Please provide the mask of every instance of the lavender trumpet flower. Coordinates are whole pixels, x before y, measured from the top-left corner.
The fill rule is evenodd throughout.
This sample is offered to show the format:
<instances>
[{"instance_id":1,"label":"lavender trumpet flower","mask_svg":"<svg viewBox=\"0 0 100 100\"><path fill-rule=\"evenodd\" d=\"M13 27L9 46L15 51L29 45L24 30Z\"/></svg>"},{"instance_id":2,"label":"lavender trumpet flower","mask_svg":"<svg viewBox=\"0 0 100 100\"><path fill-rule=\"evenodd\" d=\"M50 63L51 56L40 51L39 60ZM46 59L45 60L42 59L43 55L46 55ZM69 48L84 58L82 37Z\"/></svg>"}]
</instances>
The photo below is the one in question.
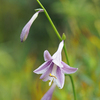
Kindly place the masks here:
<instances>
[{"instance_id":1,"label":"lavender trumpet flower","mask_svg":"<svg viewBox=\"0 0 100 100\"><path fill-rule=\"evenodd\" d=\"M44 81L50 80L49 85L50 86L52 82L55 84L61 89L63 88L65 79L65 74L64 76L65 72L67 74L75 73L78 69L79 68L75 68L71 67L62 61L61 52L63 48L64 44L64 41L60 42L58 49L54 54L52 57L49 52L46 50L44 52L44 59L45 61L40 67L33 71L34 73L38 74L42 74L40 78L41 79ZM50 89L44 96L42 99L42 100L51 100L52 93L50 92L53 92L53 88L55 88L55 85L52 85ZM48 95L48 99L43 99L43 98L47 97Z\"/></svg>"},{"instance_id":2,"label":"lavender trumpet flower","mask_svg":"<svg viewBox=\"0 0 100 100\"><path fill-rule=\"evenodd\" d=\"M38 9L38 10L32 17L24 27L22 30L20 37L21 42L25 41L29 33L30 28L32 24L38 16L39 13L44 11L42 10L44 9Z\"/></svg>"}]
</instances>

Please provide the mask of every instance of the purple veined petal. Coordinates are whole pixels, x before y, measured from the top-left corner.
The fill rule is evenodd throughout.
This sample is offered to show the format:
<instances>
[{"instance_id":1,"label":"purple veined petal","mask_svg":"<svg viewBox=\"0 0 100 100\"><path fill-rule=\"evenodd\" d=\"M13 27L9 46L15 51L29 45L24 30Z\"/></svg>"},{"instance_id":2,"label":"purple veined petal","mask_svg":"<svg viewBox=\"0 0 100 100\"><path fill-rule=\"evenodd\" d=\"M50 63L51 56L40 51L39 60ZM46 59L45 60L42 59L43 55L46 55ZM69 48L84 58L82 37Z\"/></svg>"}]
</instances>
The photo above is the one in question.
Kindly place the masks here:
<instances>
[{"instance_id":1,"label":"purple veined petal","mask_svg":"<svg viewBox=\"0 0 100 100\"><path fill-rule=\"evenodd\" d=\"M47 71L45 70L47 70L49 66L52 61L51 59L50 61L48 61L44 63L39 67L35 70L33 72L37 74L41 74L45 72Z\"/></svg>"},{"instance_id":2,"label":"purple veined petal","mask_svg":"<svg viewBox=\"0 0 100 100\"><path fill-rule=\"evenodd\" d=\"M63 74L60 68L61 67L57 67L57 70L56 75L57 79L55 79L55 81L58 87L61 89L63 88L65 79L64 72Z\"/></svg>"},{"instance_id":3,"label":"purple veined petal","mask_svg":"<svg viewBox=\"0 0 100 100\"><path fill-rule=\"evenodd\" d=\"M62 69L63 73L69 74L74 73L79 69L77 68L75 68L71 67L62 61L61 64L62 62L63 66Z\"/></svg>"},{"instance_id":4,"label":"purple veined petal","mask_svg":"<svg viewBox=\"0 0 100 100\"><path fill-rule=\"evenodd\" d=\"M64 40L63 39L60 43L57 51L61 52L63 48L64 44Z\"/></svg>"},{"instance_id":5,"label":"purple veined petal","mask_svg":"<svg viewBox=\"0 0 100 100\"><path fill-rule=\"evenodd\" d=\"M49 75L51 72L53 68L53 64L54 65L52 62L51 64L48 68L46 72L45 72L41 75L40 79L44 79L42 80L45 81L49 80L50 75L49 77Z\"/></svg>"},{"instance_id":6,"label":"purple veined petal","mask_svg":"<svg viewBox=\"0 0 100 100\"><path fill-rule=\"evenodd\" d=\"M61 42L60 43L58 49L56 52L56 54L55 52L53 56L52 57L53 61L57 66L62 67L64 66L61 64L62 59L61 52L63 48L64 45L64 41L63 41Z\"/></svg>"},{"instance_id":7,"label":"purple veined petal","mask_svg":"<svg viewBox=\"0 0 100 100\"><path fill-rule=\"evenodd\" d=\"M44 54L44 60L47 61L52 59L50 54L47 49L46 51L45 49Z\"/></svg>"},{"instance_id":8,"label":"purple veined petal","mask_svg":"<svg viewBox=\"0 0 100 100\"><path fill-rule=\"evenodd\" d=\"M53 59L52 62L61 68L64 66L60 63L62 62L57 59Z\"/></svg>"},{"instance_id":9,"label":"purple veined petal","mask_svg":"<svg viewBox=\"0 0 100 100\"><path fill-rule=\"evenodd\" d=\"M39 12L36 12L28 22L24 27L22 30L20 37L21 42L25 41L29 33L30 28L35 19L38 17Z\"/></svg>"},{"instance_id":10,"label":"purple veined petal","mask_svg":"<svg viewBox=\"0 0 100 100\"><path fill-rule=\"evenodd\" d=\"M51 87L42 98L41 100L51 100L53 92L56 86L56 84L54 82Z\"/></svg>"}]
</instances>

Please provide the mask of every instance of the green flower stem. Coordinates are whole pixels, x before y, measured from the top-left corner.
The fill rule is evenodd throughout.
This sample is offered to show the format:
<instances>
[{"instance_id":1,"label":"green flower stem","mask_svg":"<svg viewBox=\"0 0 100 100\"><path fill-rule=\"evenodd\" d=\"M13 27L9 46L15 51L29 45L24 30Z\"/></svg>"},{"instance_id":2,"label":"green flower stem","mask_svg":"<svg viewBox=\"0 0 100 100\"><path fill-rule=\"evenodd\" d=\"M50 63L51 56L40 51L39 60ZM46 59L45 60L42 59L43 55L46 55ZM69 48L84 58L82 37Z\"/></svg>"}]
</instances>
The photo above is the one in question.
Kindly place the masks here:
<instances>
[{"instance_id":1,"label":"green flower stem","mask_svg":"<svg viewBox=\"0 0 100 100\"><path fill-rule=\"evenodd\" d=\"M63 47L65 54L68 66L69 65L70 65L67 53L67 50L64 42L64 47Z\"/></svg>"},{"instance_id":2,"label":"green flower stem","mask_svg":"<svg viewBox=\"0 0 100 100\"><path fill-rule=\"evenodd\" d=\"M56 34L60 40L61 42L62 39L59 33L54 24L49 16L49 15L46 10L40 2L39 0L37 0L37 1L44 11L45 14L53 28L56 33Z\"/></svg>"},{"instance_id":3,"label":"green flower stem","mask_svg":"<svg viewBox=\"0 0 100 100\"><path fill-rule=\"evenodd\" d=\"M72 76L68 74L65 74L65 76L69 76L69 77L71 81L73 91L74 99L75 100L76 100L76 95L75 91L74 82Z\"/></svg>"},{"instance_id":4,"label":"green flower stem","mask_svg":"<svg viewBox=\"0 0 100 100\"><path fill-rule=\"evenodd\" d=\"M74 100L76 100L76 96L74 83L73 79L71 75L68 75L70 78L72 85L74 97Z\"/></svg>"},{"instance_id":5,"label":"green flower stem","mask_svg":"<svg viewBox=\"0 0 100 100\"><path fill-rule=\"evenodd\" d=\"M43 6L39 0L37 0L37 1L41 7L44 11L44 12L50 23L54 30L60 41L62 41L62 39L59 33L54 24L46 10ZM68 74L64 74L68 76L69 76L72 84L73 92L74 96L74 100L76 100L76 97L74 84L72 76ZM69 62L67 52L65 45L65 44L64 42L64 47L63 47L65 54L68 65L69 65Z\"/></svg>"},{"instance_id":6,"label":"green flower stem","mask_svg":"<svg viewBox=\"0 0 100 100\"><path fill-rule=\"evenodd\" d=\"M76 96L74 83L72 76L68 74L65 74L66 77L66 75L70 77L71 82L73 90L74 100L76 100ZM70 65L68 57L66 47L64 42L64 47L63 47L65 54L68 66L69 65Z\"/></svg>"}]
</instances>

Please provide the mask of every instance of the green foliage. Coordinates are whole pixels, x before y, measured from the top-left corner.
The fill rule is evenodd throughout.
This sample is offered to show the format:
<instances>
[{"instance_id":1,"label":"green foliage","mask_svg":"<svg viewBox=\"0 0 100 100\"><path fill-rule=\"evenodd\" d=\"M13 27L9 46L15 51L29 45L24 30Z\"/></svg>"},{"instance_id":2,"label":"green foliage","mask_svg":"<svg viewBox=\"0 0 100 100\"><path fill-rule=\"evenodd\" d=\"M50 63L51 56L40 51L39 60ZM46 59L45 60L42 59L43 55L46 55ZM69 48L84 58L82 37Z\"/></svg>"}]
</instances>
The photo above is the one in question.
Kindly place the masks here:
<instances>
[{"instance_id":1,"label":"green foliage","mask_svg":"<svg viewBox=\"0 0 100 100\"><path fill-rule=\"evenodd\" d=\"M33 24L30 30L29 36L28 36L27 40L23 43L20 42L20 34L23 27L28 21L35 12L35 9L40 8L39 4L34 0L19 0L21 1L13 0L0 0L0 57L0 100L35 100L40 100L41 98L46 92L50 88L47 81L46 83L39 79L40 75L36 75L33 71L35 69L44 62L43 55L44 50L48 49L52 55L56 51L59 43L58 39L46 17L44 13L40 13L39 16ZM42 3L47 10L54 23L58 30L61 34L65 33L66 39L66 45L68 53L69 60L72 67L79 68L77 72L72 75L74 80L77 98L77 100L100 100L100 80L99 76L100 72L100 44L99 46L100 40L100 5L99 0L55 0L57 1L51 0L41 0ZM66 79L64 87L62 90L56 88L53 95L53 100L73 100L73 95L72 90L71 83L68 77L66 75ZM63 57L64 62L66 57L62 51Z\"/></svg>"}]
</instances>

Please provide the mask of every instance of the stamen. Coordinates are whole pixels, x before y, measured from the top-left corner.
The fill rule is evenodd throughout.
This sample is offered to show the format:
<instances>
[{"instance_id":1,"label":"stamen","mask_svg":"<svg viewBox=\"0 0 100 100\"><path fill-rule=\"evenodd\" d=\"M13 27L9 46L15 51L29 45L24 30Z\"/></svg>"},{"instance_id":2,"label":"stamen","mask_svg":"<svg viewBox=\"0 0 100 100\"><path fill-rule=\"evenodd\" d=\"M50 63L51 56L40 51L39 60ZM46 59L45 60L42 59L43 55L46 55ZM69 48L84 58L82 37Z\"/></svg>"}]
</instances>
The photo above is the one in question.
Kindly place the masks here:
<instances>
[{"instance_id":1,"label":"stamen","mask_svg":"<svg viewBox=\"0 0 100 100\"><path fill-rule=\"evenodd\" d=\"M50 77L54 77L56 79L58 78L50 73L49 75Z\"/></svg>"}]
</instances>

